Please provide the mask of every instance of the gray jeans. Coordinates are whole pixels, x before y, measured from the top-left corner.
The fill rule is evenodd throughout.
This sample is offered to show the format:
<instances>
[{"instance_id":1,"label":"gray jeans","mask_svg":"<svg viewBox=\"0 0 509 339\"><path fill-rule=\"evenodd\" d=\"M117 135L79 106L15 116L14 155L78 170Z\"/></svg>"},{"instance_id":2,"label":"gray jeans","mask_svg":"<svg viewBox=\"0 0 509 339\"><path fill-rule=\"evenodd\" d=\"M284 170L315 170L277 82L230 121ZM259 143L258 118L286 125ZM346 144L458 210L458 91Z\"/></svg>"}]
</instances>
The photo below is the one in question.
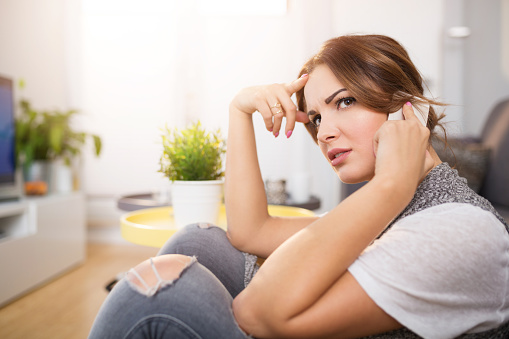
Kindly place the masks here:
<instances>
[{"instance_id":1,"label":"gray jeans","mask_svg":"<svg viewBox=\"0 0 509 339\"><path fill-rule=\"evenodd\" d=\"M231 245L222 229L201 224L192 224L173 235L160 251L158 255L169 254L182 254L197 258L190 261L178 278L173 281L164 281L155 273L160 280L157 288L148 293L141 291L124 277L109 294L102 306L93 324L89 338L176 338L249 338L239 327L234 319L231 306L233 298L244 289L245 263L245 255Z\"/></svg>"},{"instance_id":2,"label":"gray jeans","mask_svg":"<svg viewBox=\"0 0 509 339\"><path fill-rule=\"evenodd\" d=\"M158 254L182 254L196 258L185 267L179 278L166 284L163 280L154 290L140 291L125 278L118 283L107 297L96 318L88 338L176 338L216 338L241 339L250 338L238 326L233 316L231 306L233 298L244 289L245 285L255 272L254 263L255 257L239 251L231 245L222 229L195 224L188 226L171 237ZM496 329L481 333L463 335L458 338L473 339L499 339L508 338L509 330L509 322ZM371 339L416 339L420 337L406 328L402 328L391 332L365 337Z\"/></svg>"}]
</instances>

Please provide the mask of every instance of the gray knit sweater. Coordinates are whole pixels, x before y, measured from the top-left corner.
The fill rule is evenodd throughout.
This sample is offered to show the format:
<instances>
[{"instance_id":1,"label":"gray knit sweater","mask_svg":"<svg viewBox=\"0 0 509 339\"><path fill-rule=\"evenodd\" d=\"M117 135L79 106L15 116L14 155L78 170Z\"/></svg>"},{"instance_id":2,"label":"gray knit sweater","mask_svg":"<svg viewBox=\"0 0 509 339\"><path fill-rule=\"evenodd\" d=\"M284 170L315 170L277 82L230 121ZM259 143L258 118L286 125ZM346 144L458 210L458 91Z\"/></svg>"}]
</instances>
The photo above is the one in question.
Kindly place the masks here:
<instances>
[{"instance_id":1,"label":"gray knit sweater","mask_svg":"<svg viewBox=\"0 0 509 339\"><path fill-rule=\"evenodd\" d=\"M409 204L388 226L381 234L380 237L392 227L392 225L401 219L415 213L434 206L447 203L465 203L479 207L494 214L504 225L509 233L509 226L506 221L502 218L488 201L474 192L468 187L466 179L459 176L457 170L451 169L448 164L444 162L434 168L427 176L419 186L412 200ZM505 339L509 338L509 322L497 328L489 331L479 333L462 335L457 338L466 339ZM405 327L397 330L377 335L370 336L364 338L375 339L415 339L422 338ZM253 255L245 253L245 286L248 284L259 268L256 263L257 257Z\"/></svg>"}]
</instances>

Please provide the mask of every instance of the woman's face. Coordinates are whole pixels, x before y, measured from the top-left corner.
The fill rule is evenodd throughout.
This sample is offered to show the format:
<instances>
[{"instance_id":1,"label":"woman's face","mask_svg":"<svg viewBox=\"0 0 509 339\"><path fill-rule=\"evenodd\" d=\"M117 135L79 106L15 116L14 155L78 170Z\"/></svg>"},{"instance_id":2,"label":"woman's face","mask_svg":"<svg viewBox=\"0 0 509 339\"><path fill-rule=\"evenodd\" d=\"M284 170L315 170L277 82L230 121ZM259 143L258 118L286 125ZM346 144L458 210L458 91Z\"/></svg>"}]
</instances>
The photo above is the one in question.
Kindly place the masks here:
<instances>
[{"instance_id":1,"label":"woman's face","mask_svg":"<svg viewBox=\"0 0 509 339\"><path fill-rule=\"evenodd\" d=\"M374 176L375 162L373 147L373 138L376 132L387 119L387 114L376 112L361 105L349 93L348 89L343 86L332 72L328 66L322 64L318 66L309 74L309 78L304 90L304 94L307 105L309 119L317 128L318 143L322 152L342 181L346 183L356 183L369 180Z\"/></svg>"}]
</instances>

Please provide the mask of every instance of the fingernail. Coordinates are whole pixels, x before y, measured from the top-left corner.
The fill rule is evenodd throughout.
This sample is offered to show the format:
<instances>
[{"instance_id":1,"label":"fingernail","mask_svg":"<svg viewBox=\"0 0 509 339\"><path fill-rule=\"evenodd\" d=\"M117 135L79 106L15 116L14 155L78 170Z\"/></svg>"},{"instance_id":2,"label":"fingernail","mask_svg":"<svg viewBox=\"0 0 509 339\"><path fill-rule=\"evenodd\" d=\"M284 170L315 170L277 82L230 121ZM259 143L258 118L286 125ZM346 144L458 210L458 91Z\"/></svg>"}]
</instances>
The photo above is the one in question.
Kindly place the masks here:
<instances>
[{"instance_id":1,"label":"fingernail","mask_svg":"<svg viewBox=\"0 0 509 339\"><path fill-rule=\"evenodd\" d=\"M277 138L279 134L279 132L275 132L277 133L274 133L274 137Z\"/></svg>"},{"instance_id":2,"label":"fingernail","mask_svg":"<svg viewBox=\"0 0 509 339\"><path fill-rule=\"evenodd\" d=\"M303 74L299 77L302 78L306 77L309 75L306 73L304 74Z\"/></svg>"},{"instance_id":3,"label":"fingernail","mask_svg":"<svg viewBox=\"0 0 509 339\"><path fill-rule=\"evenodd\" d=\"M268 131L272 133L273 129L272 128Z\"/></svg>"},{"instance_id":4,"label":"fingernail","mask_svg":"<svg viewBox=\"0 0 509 339\"><path fill-rule=\"evenodd\" d=\"M412 106L411 102L406 102L407 107L408 106Z\"/></svg>"},{"instance_id":5,"label":"fingernail","mask_svg":"<svg viewBox=\"0 0 509 339\"><path fill-rule=\"evenodd\" d=\"M287 138L289 138L292 134L292 130L289 130L286 134Z\"/></svg>"}]
</instances>

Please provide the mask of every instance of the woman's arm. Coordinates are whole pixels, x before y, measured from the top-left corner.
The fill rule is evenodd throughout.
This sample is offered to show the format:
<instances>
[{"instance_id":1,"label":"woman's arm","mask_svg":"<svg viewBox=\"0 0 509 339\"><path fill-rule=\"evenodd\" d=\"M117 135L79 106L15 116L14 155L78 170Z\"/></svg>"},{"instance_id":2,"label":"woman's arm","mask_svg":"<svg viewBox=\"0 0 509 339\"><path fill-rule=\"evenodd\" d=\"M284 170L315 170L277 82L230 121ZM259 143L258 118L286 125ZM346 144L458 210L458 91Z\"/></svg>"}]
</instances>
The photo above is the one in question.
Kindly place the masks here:
<instances>
[{"instance_id":1,"label":"woman's arm","mask_svg":"<svg viewBox=\"0 0 509 339\"><path fill-rule=\"evenodd\" d=\"M374 138L377 158L375 176L369 183L346 199L332 211L292 237L277 249L266 261L249 285L234 301L233 305L235 317L243 329L257 337L310 337L322 335L362 335L385 331L397 327L398 323L372 302L348 272L348 268L386 226L410 201L419 182L433 165L425 155L429 131L420 124L410 108L405 106L404 111L407 120L385 123Z\"/></svg>"},{"instance_id":2,"label":"woman's arm","mask_svg":"<svg viewBox=\"0 0 509 339\"><path fill-rule=\"evenodd\" d=\"M264 185L258 162L254 131L252 119L252 115L256 110L263 116L266 128L275 135L279 133L283 117L286 116L286 127L284 135L293 129L296 121L302 121L308 118L305 114L297 111L295 104L291 101L291 95L305 85L308 78L304 77L286 85L277 84L266 86L260 86L243 89L230 104L228 142L226 162L225 199L229 238L233 245L243 251L266 257L276 248L289 237L315 220L317 218L280 218L268 216L267 203ZM277 102L281 103L285 112L272 116L278 110L270 107Z\"/></svg>"}]
</instances>

